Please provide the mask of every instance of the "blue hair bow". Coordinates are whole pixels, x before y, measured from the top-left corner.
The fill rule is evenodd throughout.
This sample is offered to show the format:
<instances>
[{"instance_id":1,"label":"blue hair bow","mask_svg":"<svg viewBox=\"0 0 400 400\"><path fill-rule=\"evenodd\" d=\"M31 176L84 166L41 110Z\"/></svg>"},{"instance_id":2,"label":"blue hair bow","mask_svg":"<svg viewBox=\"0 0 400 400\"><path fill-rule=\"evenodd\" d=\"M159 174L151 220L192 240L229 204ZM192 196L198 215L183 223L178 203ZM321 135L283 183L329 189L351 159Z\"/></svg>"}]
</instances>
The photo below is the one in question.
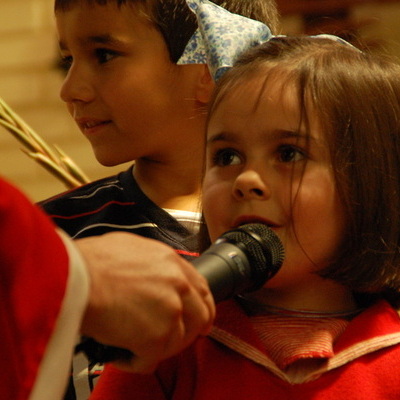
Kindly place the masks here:
<instances>
[{"instance_id":1,"label":"blue hair bow","mask_svg":"<svg viewBox=\"0 0 400 400\"><path fill-rule=\"evenodd\" d=\"M176 64L208 64L211 74L216 81L223 75L226 70L233 66L236 60L244 51L268 41L274 37L271 32L268 26L261 22L250 19L237 14L232 13L210 1L206 0L186 0L187 4L196 15L199 27L189 41L182 55ZM348 42L334 35L318 35L315 37L328 38L351 46Z\"/></svg>"},{"instance_id":2,"label":"blue hair bow","mask_svg":"<svg viewBox=\"0 0 400 400\"><path fill-rule=\"evenodd\" d=\"M181 58L178 60L178 64L208 64L212 75L217 81L226 70L232 66L234 62L245 50L269 40L272 36L270 29L263 23L235 14L229 12L223 8L207 0L186 0L189 7L196 14L199 28L194 34L188 43Z\"/></svg>"}]
</instances>

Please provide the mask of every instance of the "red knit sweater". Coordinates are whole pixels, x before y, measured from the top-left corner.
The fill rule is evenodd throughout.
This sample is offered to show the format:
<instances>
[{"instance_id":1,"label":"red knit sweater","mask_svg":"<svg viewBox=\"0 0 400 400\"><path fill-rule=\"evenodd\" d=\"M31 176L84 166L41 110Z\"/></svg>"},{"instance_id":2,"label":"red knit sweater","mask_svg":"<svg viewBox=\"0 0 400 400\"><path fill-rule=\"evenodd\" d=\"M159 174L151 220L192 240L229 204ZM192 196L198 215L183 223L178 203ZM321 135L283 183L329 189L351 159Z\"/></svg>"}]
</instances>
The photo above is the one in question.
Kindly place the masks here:
<instances>
[{"instance_id":1,"label":"red knit sweater","mask_svg":"<svg viewBox=\"0 0 400 400\"><path fill-rule=\"evenodd\" d=\"M385 302L381 301L352 320L345 331L334 344L334 356L311 371L302 371L301 380L296 376L296 383L269 359L248 318L232 300L218 305L218 318L211 336L199 338L196 343L179 355L162 363L154 375L138 375L121 372L112 367L106 368L91 398L96 400L163 399L186 400L251 400L255 399L272 400L294 400L351 400L362 399L381 400L400 399L400 319L398 313Z\"/></svg>"}]
</instances>

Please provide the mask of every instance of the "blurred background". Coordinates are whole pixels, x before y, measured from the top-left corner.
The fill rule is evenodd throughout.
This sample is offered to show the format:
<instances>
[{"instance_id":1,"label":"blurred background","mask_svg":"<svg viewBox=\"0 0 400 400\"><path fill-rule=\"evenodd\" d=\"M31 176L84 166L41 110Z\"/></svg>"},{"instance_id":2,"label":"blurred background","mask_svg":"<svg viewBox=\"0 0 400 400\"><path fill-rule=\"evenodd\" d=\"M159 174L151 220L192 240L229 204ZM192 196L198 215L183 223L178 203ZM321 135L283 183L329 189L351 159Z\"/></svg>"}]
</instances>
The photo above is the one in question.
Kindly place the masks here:
<instances>
[{"instance_id":1,"label":"blurred background","mask_svg":"<svg viewBox=\"0 0 400 400\"><path fill-rule=\"evenodd\" d=\"M99 165L92 154L91 148L75 126L58 96L63 74L57 67L58 54L53 15L53 0L0 0L0 97L48 143L57 145L76 162L91 180L106 176L125 169L127 165L110 168ZM364 49L392 54L400 60L400 0L278 0L278 6L282 17L281 34L302 34L332 33L351 41ZM22 152L20 143L6 130L0 126L0 174L23 189L35 202L66 190L66 186Z\"/></svg>"}]
</instances>

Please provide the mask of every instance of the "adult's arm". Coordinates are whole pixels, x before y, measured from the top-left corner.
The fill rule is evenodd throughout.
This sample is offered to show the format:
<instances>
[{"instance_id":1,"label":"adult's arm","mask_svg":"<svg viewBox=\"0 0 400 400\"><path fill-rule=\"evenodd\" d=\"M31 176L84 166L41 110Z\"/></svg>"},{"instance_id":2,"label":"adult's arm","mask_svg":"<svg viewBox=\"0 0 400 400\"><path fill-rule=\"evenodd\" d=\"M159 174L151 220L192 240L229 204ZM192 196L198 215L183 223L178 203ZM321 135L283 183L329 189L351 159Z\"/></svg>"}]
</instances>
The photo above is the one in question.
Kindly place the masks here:
<instances>
[{"instance_id":1,"label":"adult's arm","mask_svg":"<svg viewBox=\"0 0 400 400\"><path fill-rule=\"evenodd\" d=\"M54 226L41 211L16 189L0 179L0 286L0 332L2 336L0 366L3 382L0 386L0 399L57 399L62 395L69 368L72 351L78 333L93 337L102 343L127 348L137 355L130 363L120 365L125 369L136 372L150 372L157 366L158 362L175 354L192 342L197 335L208 332L215 314L214 304L206 282L191 265L180 257L170 248L160 242L125 233L112 233L97 237L81 239L74 242L56 231Z\"/></svg>"}]
</instances>

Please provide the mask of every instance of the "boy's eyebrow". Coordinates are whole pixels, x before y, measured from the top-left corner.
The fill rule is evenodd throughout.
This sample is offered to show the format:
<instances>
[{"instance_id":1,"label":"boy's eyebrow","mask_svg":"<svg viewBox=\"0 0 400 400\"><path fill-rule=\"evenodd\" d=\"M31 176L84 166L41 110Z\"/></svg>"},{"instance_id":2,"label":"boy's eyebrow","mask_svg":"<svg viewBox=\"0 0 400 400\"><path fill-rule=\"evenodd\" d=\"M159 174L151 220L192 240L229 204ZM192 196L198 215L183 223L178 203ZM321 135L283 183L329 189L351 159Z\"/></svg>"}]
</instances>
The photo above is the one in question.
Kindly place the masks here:
<instances>
[{"instance_id":1,"label":"boy's eyebrow","mask_svg":"<svg viewBox=\"0 0 400 400\"><path fill-rule=\"evenodd\" d=\"M81 38L80 43L84 45L91 44L98 44L120 46L125 44L122 40L118 39L114 36L110 34L103 34L99 35L95 35L87 37ZM59 46L61 50L65 50L68 48L67 47L63 41L59 41Z\"/></svg>"},{"instance_id":2,"label":"boy's eyebrow","mask_svg":"<svg viewBox=\"0 0 400 400\"><path fill-rule=\"evenodd\" d=\"M98 44L119 44L123 43L122 41L116 38L110 34L101 34L103 35L98 35L90 36L84 40L86 42Z\"/></svg>"}]
</instances>

